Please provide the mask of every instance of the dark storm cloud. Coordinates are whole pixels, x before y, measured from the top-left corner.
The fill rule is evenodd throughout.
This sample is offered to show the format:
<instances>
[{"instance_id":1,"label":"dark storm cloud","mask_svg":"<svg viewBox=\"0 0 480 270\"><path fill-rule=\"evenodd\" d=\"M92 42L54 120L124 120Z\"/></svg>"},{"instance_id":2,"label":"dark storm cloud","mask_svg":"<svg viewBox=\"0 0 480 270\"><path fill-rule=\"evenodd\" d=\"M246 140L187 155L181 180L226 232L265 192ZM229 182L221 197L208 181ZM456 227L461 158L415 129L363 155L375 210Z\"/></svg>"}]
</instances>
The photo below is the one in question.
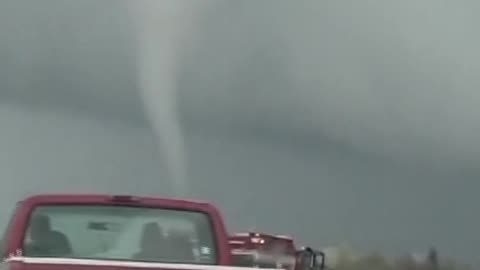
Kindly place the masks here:
<instances>
[{"instance_id":1,"label":"dark storm cloud","mask_svg":"<svg viewBox=\"0 0 480 270\"><path fill-rule=\"evenodd\" d=\"M233 122L273 129L273 133L290 133L286 130L311 135L308 144L315 145L315 137L323 135L363 151L399 158L410 163L422 162L439 167L475 167L480 157L480 148L476 138L480 135L480 126L475 124L479 113L477 109L480 98L476 91L480 83L476 75L480 70L479 55L475 52L480 40L475 33L478 22L472 11L477 4L473 2L415 1L392 2L388 1L337 2L327 1L304 1L302 5L290 1L262 2L243 1L234 3L225 3L210 16L191 42L194 52L185 62L182 85L184 109L191 118L204 117L205 121ZM203 108L204 114L197 114L197 107Z\"/></svg>"},{"instance_id":2,"label":"dark storm cloud","mask_svg":"<svg viewBox=\"0 0 480 270\"><path fill-rule=\"evenodd\" d=\"M137 94L134 62L135 58L135 42L132 36L132 25L125 1L66 1L48 0L44 1L2 0L0 4L0 48L1 62L0 66L1 90L0 95L2 102L17 101L33 105L55 107L91 112L98 115L111 116L118 114L123 118L135 121L143 121L143 108Z\"/></svg>"},{"instance_id":3,"label":"dark storm cloud","mask_svg":"<svg viewBox=\"0 0 480 270\"><path fill-rule=\"evenodd\" d=\"M307 143L315 145L315 138L325 136L363 151L433 164L473 167L480 157L480 148L476 142L480 131L477 124L479 95L475 91L478 87L479 55L475 53L479 43L476 33L475 2L415 1L389 2L368 1L356 2L304 1L302 5L289 1L263 2L242 1L233 3L217 2L209 8L208 14L179 49L178 61L182 63L177 77L180 87L182 116L191 124L214 125L270 130L275 134L299 134L312 139ZM138 93L134 70L135 48L132 22L126 1L44 1L40 3L6 0L2 2L2 42L0 52L7 60L2 61L2 96L29 100L35 103L52 103L94 111L105 111L138 121L144 119Z\"/></svg>"}]
</instances>

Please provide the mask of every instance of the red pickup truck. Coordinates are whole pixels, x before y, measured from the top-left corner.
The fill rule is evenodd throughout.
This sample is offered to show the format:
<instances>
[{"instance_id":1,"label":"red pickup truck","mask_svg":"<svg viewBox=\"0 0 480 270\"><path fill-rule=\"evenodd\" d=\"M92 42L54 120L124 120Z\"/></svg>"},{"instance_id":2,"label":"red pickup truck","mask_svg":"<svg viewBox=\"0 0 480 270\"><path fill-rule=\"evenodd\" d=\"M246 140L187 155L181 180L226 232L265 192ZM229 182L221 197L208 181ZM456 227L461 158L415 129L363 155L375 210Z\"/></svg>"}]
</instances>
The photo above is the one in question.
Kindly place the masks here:
<instances>
[{"instance_id":1,"label":"red pickup truck","mask_svg":"<svg viewBox=\"0 0 480 270\"><path fill-rule=\"evenodd\" d=\"M217 209L209 203L189 200L102 194L97 195L87 194L46 194L32 196L18 202L16 208L3 236L1 250L4 260L1 266L2 270L113 270L124 269L128 270L153 269L217 270L237 270L246 269L231 266L231 257L227 233L222 217Z\"/></svg>"}]
</instances>

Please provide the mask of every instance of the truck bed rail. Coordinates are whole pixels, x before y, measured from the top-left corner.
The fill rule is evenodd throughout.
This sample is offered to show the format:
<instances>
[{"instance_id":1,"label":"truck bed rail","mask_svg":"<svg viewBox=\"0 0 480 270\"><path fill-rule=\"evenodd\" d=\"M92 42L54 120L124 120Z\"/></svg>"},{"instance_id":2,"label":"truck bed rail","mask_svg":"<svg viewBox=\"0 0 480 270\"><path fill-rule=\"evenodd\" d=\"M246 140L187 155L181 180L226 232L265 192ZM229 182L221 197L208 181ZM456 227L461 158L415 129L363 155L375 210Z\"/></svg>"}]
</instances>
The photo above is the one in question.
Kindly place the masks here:
<instances>
[{"instance_id":1,"label":"truck bed rail","mask_svg":"<svg viewBox=\"0 0 480 270\"><path fill-rule=\"evenodd\" d=\"M168 263L146 262L123 261L111 260L80 259L66 258L27 257L15 256L6 259L5 262L21 262L27 264L62 264L71 265L94 266L109 266L126 267L164 269L196 270L258 270L257 268L229 266L213 265L191 264ZM264 270L279 270L274 268L268 269L261 269Z\"/></svg>"}]
</instances>

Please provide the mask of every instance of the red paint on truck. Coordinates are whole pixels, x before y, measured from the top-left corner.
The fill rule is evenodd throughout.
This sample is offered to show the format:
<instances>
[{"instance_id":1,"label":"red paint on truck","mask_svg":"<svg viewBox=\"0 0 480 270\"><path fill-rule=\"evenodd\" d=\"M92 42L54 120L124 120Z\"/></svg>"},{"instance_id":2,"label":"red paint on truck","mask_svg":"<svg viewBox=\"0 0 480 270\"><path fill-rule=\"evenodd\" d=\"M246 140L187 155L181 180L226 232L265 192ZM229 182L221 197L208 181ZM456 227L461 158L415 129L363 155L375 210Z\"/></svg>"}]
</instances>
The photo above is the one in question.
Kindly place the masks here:
<instances>
[{"instance_id":1,"label":"red paint on truck","mask_svg":"<svg viewBox=\"0 0 480 270\"><path fill-rule=\"evenodd\" d=\"M228 237L222 217L215 206L206 202L182 199L150 197L120 196L104 194L44 194L31 196L17 203L14 213L6 229L2 243L2 256L6 261L8 270L82 270L97 269L101 270L126 269L132 270L150 268L154 269L233 270L238 268L226 266L231 264L231 258ZM161 245L172 248L189 237L189 242L192 246L192 260L164 258L160 259L133 259L133 247L139 245L137 240L143 243L152 240L145 236L145 228L158 233L158 224L168 227L169 231L161 234L169 244L157 241L159 250ZM58 235L63 235L70 241L66 253L58 253L59 249L49 248L55 253L35 253L37 249L32 248L34 240L34 229L39 220L43 220L44 216L48 216L50 222L54 223L53 229L59 230Z\"/></svg>"}]
</instances>

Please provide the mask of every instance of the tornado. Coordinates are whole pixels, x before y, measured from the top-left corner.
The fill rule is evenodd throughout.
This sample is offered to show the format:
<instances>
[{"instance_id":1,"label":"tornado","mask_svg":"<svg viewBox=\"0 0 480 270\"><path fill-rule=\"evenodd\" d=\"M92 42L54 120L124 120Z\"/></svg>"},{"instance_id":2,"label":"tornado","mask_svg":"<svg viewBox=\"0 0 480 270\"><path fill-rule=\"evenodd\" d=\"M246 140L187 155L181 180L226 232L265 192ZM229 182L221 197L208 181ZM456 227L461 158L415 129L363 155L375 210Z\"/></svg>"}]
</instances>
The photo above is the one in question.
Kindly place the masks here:
<instances>
[{"instance_id":1,"label":"tornado","mask_svg":"<svg viewBox=\"0 0 480 270\"><path fill-rule=\"evenodd\" d=\"M187 196L189 192L187 164L184 139L178 110L177 91L177 71L180 53L185 35L189 33L194 23L195 14L198 13L199 3L174 0L138 0L129 2L133 17L137 44L136 60L139 92L145 108L145 112L153 130L160 153L173 187L173 191L176 196Z\"/></svg>"}]
</instances>

